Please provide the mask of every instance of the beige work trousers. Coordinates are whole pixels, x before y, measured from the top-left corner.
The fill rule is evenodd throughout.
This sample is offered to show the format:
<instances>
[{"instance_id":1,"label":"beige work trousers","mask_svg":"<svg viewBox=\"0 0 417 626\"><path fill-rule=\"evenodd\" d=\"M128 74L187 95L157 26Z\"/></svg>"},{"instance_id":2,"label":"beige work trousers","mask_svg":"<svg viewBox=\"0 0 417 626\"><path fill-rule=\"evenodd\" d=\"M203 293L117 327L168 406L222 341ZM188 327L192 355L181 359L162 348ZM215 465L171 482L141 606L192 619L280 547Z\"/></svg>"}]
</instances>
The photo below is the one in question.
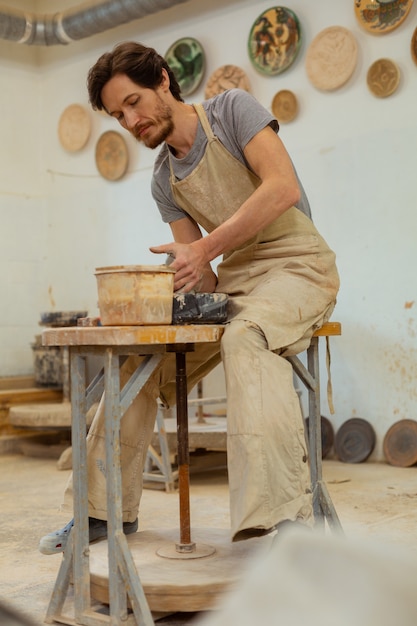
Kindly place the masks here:
<instances>
[{"instance_id":1,"label":"beige work trousers","mask_svg":"<svg viewBox=\"0 0 417 626\"><path fill-rule=\"evenodd\" d=\"M312 514L309 470L302 417L298 398L293 386L292 366L278 354L269 350L263 332L253 323L240 320L227 323L221 344L196 344L195 352L187 353L187 375L190 389L216 365L220 362L220 350L225 372L227 397L228 459L232 537L242 530L255 527L268 528L282 520L299 518L309 523ZM148 447L152 437L159 396L170 405L175 404L175 354L168 353L121 419L121 451L123 520L131 522L138 516L142 487L142 475ZM87 437L88 491L89 516L107 520L106 501L106 476L104 422L104 404L102 399ZM139 357L129 357L121 370L121 385L137 365ZM72 505L72 481L70 478L65 495L65 508Z\"/></svg>"}]
</instances>

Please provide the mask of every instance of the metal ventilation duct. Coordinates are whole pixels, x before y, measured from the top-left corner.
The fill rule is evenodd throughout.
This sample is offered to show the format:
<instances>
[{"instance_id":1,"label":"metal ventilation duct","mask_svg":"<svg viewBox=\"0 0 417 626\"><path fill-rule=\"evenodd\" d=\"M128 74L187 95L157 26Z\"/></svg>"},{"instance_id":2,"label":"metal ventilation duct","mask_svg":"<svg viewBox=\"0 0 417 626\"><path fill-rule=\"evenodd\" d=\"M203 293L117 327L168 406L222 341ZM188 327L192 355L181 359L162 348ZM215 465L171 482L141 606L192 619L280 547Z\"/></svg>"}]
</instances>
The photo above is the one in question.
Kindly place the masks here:
<instances>
[{"instance_id":1,"label":"metal ventilation duct","mask_svg":"<svg viewBox=\"0 0 417 626\"><path fill-rule=\"evenodd\" d=\"M58 13L47 15L39 15L18 10L4 6L0 6L0 39L31 45L46 45L67 44L73 41L89 37L118 26L174 6L188 0L107 0L109 1L88 2Z\"/></svg>"}]
</instances>

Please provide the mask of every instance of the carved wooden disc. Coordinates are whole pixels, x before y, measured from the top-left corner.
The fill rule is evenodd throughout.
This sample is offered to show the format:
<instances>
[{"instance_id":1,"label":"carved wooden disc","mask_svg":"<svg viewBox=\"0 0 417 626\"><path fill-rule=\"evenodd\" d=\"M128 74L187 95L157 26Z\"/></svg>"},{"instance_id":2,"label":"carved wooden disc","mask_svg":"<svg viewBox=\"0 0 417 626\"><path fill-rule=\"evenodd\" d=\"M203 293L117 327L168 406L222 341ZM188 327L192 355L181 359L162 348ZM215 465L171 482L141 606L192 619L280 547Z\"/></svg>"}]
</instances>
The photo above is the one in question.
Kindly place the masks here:
<instances>
[{"instance_id":1,"label":"carved wooden disc","mask_svg":"<svg viewBox=\"0 0 417 626\"><path fill-rule=\"evenodd\" d=\"M227 90L233 88L240 88L250 93L250 88L249 81L245 72L238 66L228 64L220 67L210 76L207 82L205 92L205 97L210 98Z\"/></svg>"},{"instance_id":2,"label":"carved wooden disc","mask_svg":"<svg viewBox=\"0 0 417 626\"><path fill-rule=\"evenodd\" d=\"M400 78L400 72L398 67L391 59L379 59L372 64L369 69L367 75L367 83L370 90L375 96L382 98L392 95L396 90L399 84Z\"/></svg>"},{"instance_id":3,"label":"carved wooden disc","mask_svg":"<svg viewBox=\"0 0 417 626\"><path fill-rule=\"evenodd\" d=\"M334 90L344 85L352 75L357 63L357 43L353 34L346 28L339 26L332 26L323 30L314 38L307 51L306 62L306 69L308 77L311 82L316 88L327 91Z\"/></svg>"}]
</instances>

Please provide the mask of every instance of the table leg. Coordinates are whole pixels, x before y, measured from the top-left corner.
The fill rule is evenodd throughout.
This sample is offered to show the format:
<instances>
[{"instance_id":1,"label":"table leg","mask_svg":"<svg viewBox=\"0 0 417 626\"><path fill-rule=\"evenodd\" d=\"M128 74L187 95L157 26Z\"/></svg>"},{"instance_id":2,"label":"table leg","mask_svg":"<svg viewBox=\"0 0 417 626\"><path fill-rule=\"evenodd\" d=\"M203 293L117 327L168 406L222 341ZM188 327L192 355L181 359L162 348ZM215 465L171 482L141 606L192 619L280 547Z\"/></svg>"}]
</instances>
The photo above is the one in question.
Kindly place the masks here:
<instances>
[{"instance_id":1,"label":"table leg","mask_svg":"<svg viewBox=\"0 0 417 626\"><path fill-rule=\"evenodd\" d=\"M106 349L104 355L106 452L107 482L109 585L110 616L105 618L91 608L89 558L87 455L86 444L86 413L89 402L95 395L94 389L86 388L85 354L80 354L75 347L71 352L71 382L74 506L74 524L54 588L45 621L47 623L81 624L87 626L100 626L105 623L110 626L129 625L155 626L122 526L120 447L120 421L126 409L140 391L161 360L161 353L146 356L121 392L119 374L121 357L118 349ZM71 571L74 583L74 618L61 614L70 583ZM126 594L128 594L134 615L128 615Z\"/></svg>"},{"instance_id":2,"label":"table leg","mask_svg":"<svg viewBox=\"0 0 417 626\"><path fill-rule=\"evenodd\" d=\"M186 356L184 352L176 352L176 395L177 417L178 464L179 499L180 509L180 542L176 544L176 548L177 552L194 552L196 547L195 543L191 541L190 508L189 487L189 454L188 431L187 379L186 374Z\"/></svg>"}]
</instances>

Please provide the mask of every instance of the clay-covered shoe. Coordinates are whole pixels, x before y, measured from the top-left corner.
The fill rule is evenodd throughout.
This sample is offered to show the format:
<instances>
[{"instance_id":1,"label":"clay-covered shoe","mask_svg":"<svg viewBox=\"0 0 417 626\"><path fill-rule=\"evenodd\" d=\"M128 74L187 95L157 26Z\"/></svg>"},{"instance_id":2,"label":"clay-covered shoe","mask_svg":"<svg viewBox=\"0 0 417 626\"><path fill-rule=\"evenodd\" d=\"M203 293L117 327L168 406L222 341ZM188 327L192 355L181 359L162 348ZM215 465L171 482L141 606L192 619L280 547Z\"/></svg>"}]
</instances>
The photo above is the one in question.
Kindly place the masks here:
<instances>
[{"instance_id":1,"label":"clay-covered shoe","mask_svg":"<svg viewBox=\"0 0 417 626\"><path fill-rule=\"evenodd\" d=\"M67 544L70 532L74 524L73 518L68 524L61 529L48 534L41 538L39 545L39 551L43 554L49 555L59 553L64 551ZM89 517L89 541L90 543L99 539L107 537L107 521ZM136 532L138 528L138 518L133 522L123 522L123 531L126 535Z\"/></svg>"}]
</instances>

